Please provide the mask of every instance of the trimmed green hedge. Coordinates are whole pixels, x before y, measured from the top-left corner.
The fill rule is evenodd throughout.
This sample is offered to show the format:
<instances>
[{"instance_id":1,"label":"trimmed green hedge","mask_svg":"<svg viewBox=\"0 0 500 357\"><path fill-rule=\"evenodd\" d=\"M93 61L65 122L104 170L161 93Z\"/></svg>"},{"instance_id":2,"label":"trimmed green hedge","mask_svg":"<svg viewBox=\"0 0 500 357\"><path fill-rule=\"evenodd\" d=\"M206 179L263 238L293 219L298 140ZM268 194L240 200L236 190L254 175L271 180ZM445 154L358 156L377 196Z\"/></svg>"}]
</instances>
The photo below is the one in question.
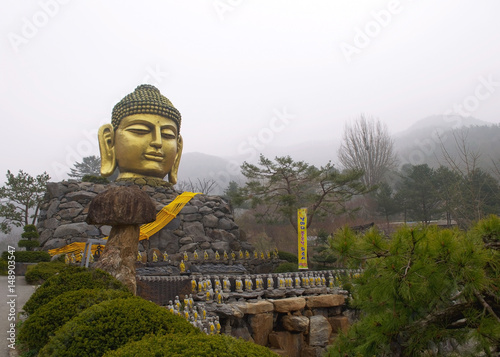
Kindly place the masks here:
<instances>
[{"instance_id":1,"label":"trimmed green hedge","mask_svg":"<svg viewBox=\"0 0 500 357\"><path fill-rule=\"evenodd\" d=\"M211 357L215 356L220 357L271 357L278 356L267 348L241 339L236 339L230 336L222 335L175 335L169 334L167 335L149 335L138 341L131 342L116 350L107 353L102 357L128 357L147 356L161 357L165 356L174 357L194 356L201 357Z\"/></svg>"},{"instance_id":2,"label":"trimmed green hedge","mask_svg":"<svg viewBox=\"0 0 500 357\"><path fill-rule=\"evenodd\" d=\"M116 349L132 341L141 340L146 334L156 334L175 333L177 338L190 333L202 337L202 333L183 318L170 313L167 309L138 297L123 299L116 299L103 302L88 308L61 327L39 353L40 357L50 356L87 357L97 356L101 357L105 352Z\"/></svg>"},{"instance_id":3,"label":"trimmed green hedge","mask_svg":"<svg viewBox=\"0 0 500 357\"><path fill-rule=\"evenodd\" d=\"M28 267L26 272L25 277L27 283L33 285L40 285L49 278L62 270L66 269L66 264L58 260L50 262L41 262L36 265Z\"/></svg>"},{"instance_id":4,"label":"trimmed green hedge","mask_svg":"<svg viewBox=\"0 0 500 357\"><path fill-rule=\"evenodd\" d=\"M99 288L108 289L113 289L129 291L122 283L106 272L98 269L89 269L81 267L67 266L59 273L51 277L34 292L23 308L28 314L32 314L41 306L49 302L49 301L65 292L74 290Z\"/></svg>"},{"instance_id":5,"label":"trimmed green hedge","mask_svg":"<svg viewBox=\"0 0 500 357\"><path fill-rule=\"evenodd\" d=\"M29 251L32 249L40 246L40 243L36 240L21 240L19 241L18 242L18 247L25 248Z\"/></svg>"},{"instance_id":6,"label":"trimmed green hedge","mask_svg":"<svg viewBox=\"0 0 500 357\"><path fill-rule=\"evenodd\" d=\"M118 290L100 289L80 289L82 290L70 291L62 294L56 299L54 299L42 306L30 316L22 325L19 331L19 341L31 351L38 351L49 341L49 337L54 334L55 331L81 312L89 307L104 301L120 298L132 297L132 293Z\"/></svg>"},{"instance_id":7,"label":"trimmed green hedge","mask_svg":"<svg viewBox=\"0 0 500 357\"><path fill-rule=\"evenodd\" d=\"M287 262L279 265L274 271L274 273L280 273L293 272L297 272L299 271L298 267L298 263L295 263Z\"/></svg>"},{"instance_id":8,"label":"trimmed green hedge","mask_svg":"<svg viewBox=\"0 0 500 357\"><path fill-rule=\"evenodd\" d=\"M14 251L15 261L18 262L29 262L33 263L44 262L49 262L51 258L50 254L46 252L42 251L16 251L15 253ZM1 258L5 260L8 260L8 256L10 255L7 251L3 251Z\"/></svg>"},{"instance_id":9,"label":"trimmed green hedge","mask_svg":"<svg viewBox=\"0 0 500 357\"><path fill-rule=\"evenodd\" d=\"M278 255L279 259L284 260L285 260L288 262L298 264L298 259L297 255L290 253L282 251L278 251Z\"/></svg>"}]
</instances>

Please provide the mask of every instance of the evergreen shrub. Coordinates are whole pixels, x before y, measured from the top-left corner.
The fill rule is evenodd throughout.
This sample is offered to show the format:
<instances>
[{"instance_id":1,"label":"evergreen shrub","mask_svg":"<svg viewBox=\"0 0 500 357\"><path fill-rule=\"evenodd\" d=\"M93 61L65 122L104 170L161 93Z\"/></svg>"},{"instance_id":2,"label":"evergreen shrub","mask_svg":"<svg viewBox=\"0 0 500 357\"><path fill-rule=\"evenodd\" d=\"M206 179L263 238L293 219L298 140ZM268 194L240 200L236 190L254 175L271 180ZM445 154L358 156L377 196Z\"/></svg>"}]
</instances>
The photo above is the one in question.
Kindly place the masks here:
<instances>
[{"instance_id":1,"label":"evergreen shrub","mask_svg":"<svg viewBox=\"0 0 500 357\"><path fill-rule=\"evenodd\" d=\"M285 260L288 262L298 264L298 257L294 254L282 251L278 251L278 255L279 259L284 260Z\"/></svg>"},{"instance_id":2,"label":"evergreen shrub","mask_svg":"<svg viewBox=\"0 0 500 357\"><path fill-rule=\"evenodd\" d=\"M41 306L47 303L54 298L68 291L99 288L106 289L114 289L128 291L128 289L119 281L106 272L98 269L89 269L81 267L70 266L66 266L63 270L48 279L34 292L23 308L28 314L32 314Z\"/></svg>"},{"instance_id":3,"label":"evergreen shrub","mask_svg":"<svg viewBox=\"0 0 500 357\"><path fill-rule=\"evenodd\" d=\"M46 252L42 251L16 251L15 253L14 251L15 261L18 262L29 262L33 263L44 262L49 262L51 258L50 254ZM2 259L7 260L8 258L9 253L5 250L2 254Z\"/></svg>"},{"instance_id":4,"label":"evergreen shrub","mask_svg":"<svg viewBox=\"0 0 500 357\"><path fill-rule=\"evenodd\" d=\"M26 272L25 277L27 283L33 285L40 285L49 278L62 270L66 268L66 264L64 262L56 261L49 262L41 262L36 265L30 266L28 267Z\"/></svg>"},{"instance_id":5,"label":"evergreen shrub","mask_svg":"<svg viewBox=\"0 0 500 357\"><path fill-rule=\"evenodd\" d=\"M151 335L145 336L142 340L131 342L116 350L106 353L103 357L126 357L147 356L164 357L162 356L177 357L186 356L209 357L215 356L220 357L268 357L277 356L267 348L244 340L224 335L176 335L168 334L166 335Z\"/></svg>"},{"instance_id":6,"label":"evergreen shrub","mask_svg":"<svg viewBox=\"0 0 500 357\"><path fill-rule=\"evenodd\" d=\"M49 302L38 309L24 322L19 331L19 341L27 348L32 351L38 351L49 341L49 337L53 335L55 331L81 312L89 307L104 301L119 298L123 298L132 297L132 293L119 290L101 289L80 289L82 290L69 291L60 295L57 299L53 299Z\"/></svg>"},{"instance_id":7,"label":"evergreen shrub","mask_svg":"<svg viewBox=\"0 0 500 357\"><path fill-rule=\"evenodd\" d=\"M295 263L287 262L279 265L274 271L274 273L278 273L295 272L299 271L298 267L298 263Z\"/></svg>"},{"instance_id":8,"label":"evergreen shrub","mask_svg":"<svg viewBox=\"0 0 500 357\"><path fill-rule=\"evenodd\" d=\"M116 299L99 303L88 308L61 327L39 353L39 357L52 356L50 357L67 356L78 357L83 356L88 357L97 356L101 357L105 352L116 349L130 342L139 340L148 334L156 334L175 333L177 338L190 333L202 337L202 333L182 317L172 314L165 308L138 297L124 299Z\"/></svg>"}]
</instances>

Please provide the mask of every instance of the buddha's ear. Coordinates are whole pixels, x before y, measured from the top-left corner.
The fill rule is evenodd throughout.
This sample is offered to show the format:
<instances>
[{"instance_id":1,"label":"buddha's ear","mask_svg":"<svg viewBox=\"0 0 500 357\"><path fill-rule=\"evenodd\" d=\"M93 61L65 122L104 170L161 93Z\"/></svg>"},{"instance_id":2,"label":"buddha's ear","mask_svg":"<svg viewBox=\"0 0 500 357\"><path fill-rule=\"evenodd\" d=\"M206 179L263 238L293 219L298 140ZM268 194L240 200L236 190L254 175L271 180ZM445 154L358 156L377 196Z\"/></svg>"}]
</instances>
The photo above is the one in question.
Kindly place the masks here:
<instances>
[{"instance_id":1,"label":"buddha's ear","mask_svg":"<svg viewBox=\"0 0 500 357\"><path fill-rule=\"evenodd\" d=\"M114 130L112 124L105 124L99 128L98 133L98 138L100 151L101 161L101 168L100 172L103 177L107 177L113 174L117 166L114 145Z\"/></svg>"},{"instance_id":2,"label":"buddha's ear","mask_svg":"<svg viewBox=\"0 0 500 357\"><path fill-rule=\"evenodd\" d=\"M177 153L174 162L173 166L168 176L168 181L173 185L177 184L178 170L182 154L183 146L183 140L181 135L179 134L178 138L177 147Z\"/></svg>"}]
</instances>

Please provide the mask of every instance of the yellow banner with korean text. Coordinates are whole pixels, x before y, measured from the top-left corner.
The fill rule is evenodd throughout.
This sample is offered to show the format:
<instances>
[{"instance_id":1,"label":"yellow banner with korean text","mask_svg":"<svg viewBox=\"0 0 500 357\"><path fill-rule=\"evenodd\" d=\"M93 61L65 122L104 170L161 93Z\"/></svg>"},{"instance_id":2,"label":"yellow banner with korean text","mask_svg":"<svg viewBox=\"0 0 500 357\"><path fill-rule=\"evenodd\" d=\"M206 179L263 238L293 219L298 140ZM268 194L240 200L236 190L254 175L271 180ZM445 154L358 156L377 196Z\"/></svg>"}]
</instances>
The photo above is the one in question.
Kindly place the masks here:
<instances>
[{"instance_id":1,"label":"yellow banner with korean text","mask_svg":"<svg viewBox=\"0 0 500 357\"><path fill-rule=\"evenodd\" d=\"M307 208L300 208L297 213L298 221L298 269L308 269L307 250Z\"/></svg>"}]
</instances>

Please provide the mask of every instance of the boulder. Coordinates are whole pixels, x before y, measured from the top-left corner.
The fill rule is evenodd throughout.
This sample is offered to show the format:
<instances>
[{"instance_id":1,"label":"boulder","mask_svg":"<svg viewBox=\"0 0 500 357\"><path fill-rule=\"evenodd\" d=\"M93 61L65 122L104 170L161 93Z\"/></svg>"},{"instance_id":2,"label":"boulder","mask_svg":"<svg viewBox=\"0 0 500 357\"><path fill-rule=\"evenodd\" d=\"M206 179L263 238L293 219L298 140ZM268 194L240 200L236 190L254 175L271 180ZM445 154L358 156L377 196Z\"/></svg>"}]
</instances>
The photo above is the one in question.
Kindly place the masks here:
<instances>
[{"instance_id":1,"label":"boulder","mask_svg":"<svg viewBox=\"0 0 500 357\"><path fill-rule=\"evenodd\" d=\"M292 332L306 332L309 326L309 318L304 316L293 316L287 315L282 318L282 324L285 329Z\"/></svg>"},{"instance_id":2,"label":"boulder","mask_svg":"<svg viewBox=\"0 0 500 357\"><path fill-rule=\"evenodd\" d=\"M274 307L276 311L282 313L286 313L294 311L301 310L305 307L306 303L305 299L301 297L298 297L294 298L288 298L277 300L273 300Z\"/></svg>"},{"instance_id":3,"label":"boulder","mask_svg":"<svg viewBox=\"0 0 500 357\"><path fill-rule=\"evenodd\" d=\"M322 308L338 306L342 306L345 302L345 297L342 295L336 295L328 294L326 295L314 296L310 296L306 298L306 304L308 308Z\"/></svg>"},{"instance_id":4,"label":"boulder","mask_svg":"<svg viewBox=\"0 0 500 357\"><path fill-rule=\"evenodd\" d=\"M323 316L312 316L308 319L310 320L309 331L309 346L327 346L332 330L332 328L328 320Z\"/></svg>"},{"instance_id":5,"label":"boulder","mask_svg":"<svg viewBox=\"0 0 500 357\"><path fill-rule=\"evenodd\" d=\"M266 346L268 342L268 338L269 334L273 331L273 312L268 312L266 313L262 313L250 316L249 318L250 328L252 332L251 333L254 343L264 346Z\"/></svg>"}]
</instances>

